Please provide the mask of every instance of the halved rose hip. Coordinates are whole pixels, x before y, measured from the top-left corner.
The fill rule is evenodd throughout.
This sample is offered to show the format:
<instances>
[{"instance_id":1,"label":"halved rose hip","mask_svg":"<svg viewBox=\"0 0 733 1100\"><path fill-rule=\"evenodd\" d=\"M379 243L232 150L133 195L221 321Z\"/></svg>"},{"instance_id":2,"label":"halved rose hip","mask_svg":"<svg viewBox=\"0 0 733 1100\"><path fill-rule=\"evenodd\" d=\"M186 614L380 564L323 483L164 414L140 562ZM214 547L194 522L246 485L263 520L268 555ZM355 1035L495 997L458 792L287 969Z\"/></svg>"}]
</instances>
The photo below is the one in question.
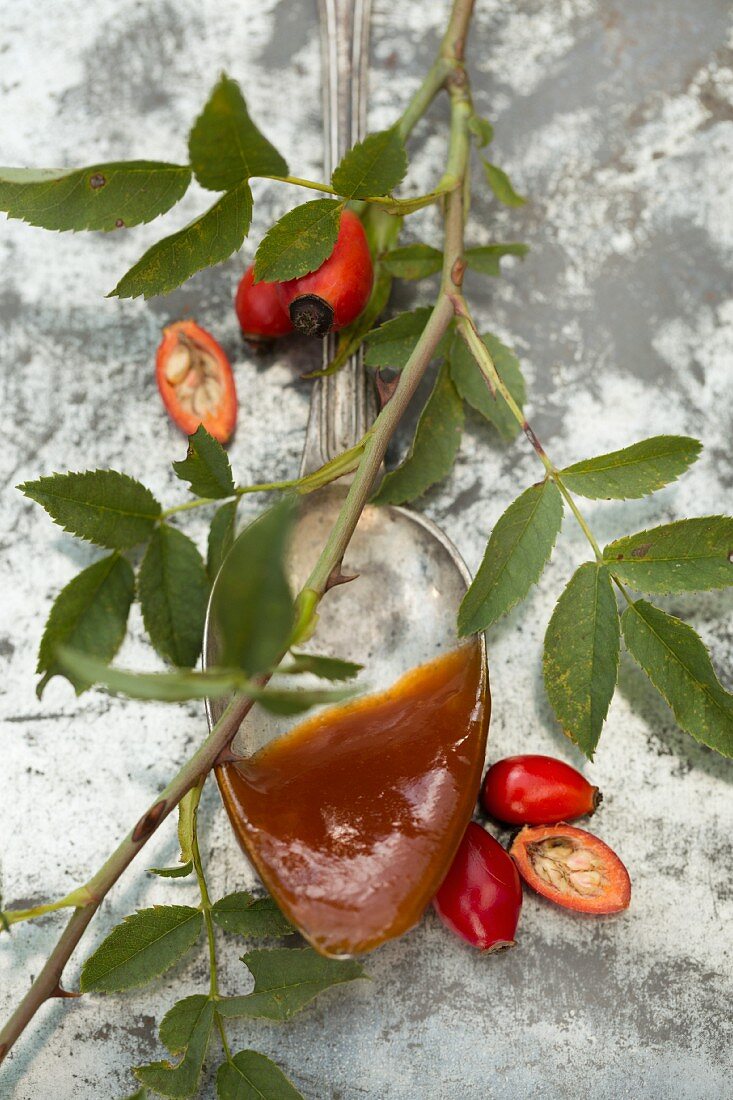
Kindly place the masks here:
<instances>
[{"instance_id":1,"label":"halved rose hip","mask_svg":"<svg viewBox=\"0 0 733 1100\"><path fill-rule=\"evenodd\" d=\"M591 914L609 914L625 910L630 904L631 884L627 870L616 854L601 840L588 832L564 823L546 826L526 826L517 834L509 850L524 881L538 893L559 905L576 911Z\"/></svg>"},{"instance_id":2,"label":"halved rose hip","mask_svg":"<svg viewBox=\"0 0 733 1100\"><path fill-rule=\"evenodd\" d=\"M222 443L228 441L234 429L237 413L237 398L231 366L222 348L212 336L192 320L185 320L166 327L156 355L156 379L163 402L171 418L188 435L193 434L201 423L207 431Z\"/></svg>"}]
</instances>

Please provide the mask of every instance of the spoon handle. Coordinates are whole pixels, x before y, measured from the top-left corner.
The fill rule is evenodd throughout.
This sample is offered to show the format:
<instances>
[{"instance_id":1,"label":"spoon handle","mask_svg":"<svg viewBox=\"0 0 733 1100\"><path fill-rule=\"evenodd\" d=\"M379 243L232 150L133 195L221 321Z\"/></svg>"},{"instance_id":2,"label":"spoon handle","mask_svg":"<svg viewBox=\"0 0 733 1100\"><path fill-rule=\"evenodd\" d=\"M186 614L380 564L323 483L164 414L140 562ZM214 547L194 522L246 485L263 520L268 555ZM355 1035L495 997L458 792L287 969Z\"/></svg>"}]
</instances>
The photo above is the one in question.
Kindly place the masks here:
<instances>
[{"instance_id":1,"label":"spoon handle","mask_svg":"<svg viewBox=\"0 0 733 1100\"><path fill-rule=\"evenodd\" d=\"M327 179L343 155L365 132L371 0L319 0L323 86L324 146L324 172ZM311 472L357 442L369 427L375 415L374 393L366 374L361 353L356 353L337 374L319 379L314 383L301 468L302 475ZM324 341L324 367L335 352L336 337L330 334Z\"/></svg>"}]
</instances>

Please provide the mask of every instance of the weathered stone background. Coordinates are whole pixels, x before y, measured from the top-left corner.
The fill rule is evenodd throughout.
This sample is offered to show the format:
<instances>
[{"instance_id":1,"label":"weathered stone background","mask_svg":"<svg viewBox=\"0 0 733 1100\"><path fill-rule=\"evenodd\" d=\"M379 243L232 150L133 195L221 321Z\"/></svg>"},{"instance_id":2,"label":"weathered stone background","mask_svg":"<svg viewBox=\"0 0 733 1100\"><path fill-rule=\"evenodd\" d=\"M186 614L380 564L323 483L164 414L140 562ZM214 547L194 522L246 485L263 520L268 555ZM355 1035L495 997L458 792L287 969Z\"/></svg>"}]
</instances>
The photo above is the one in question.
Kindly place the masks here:
<instances>
[{"instance_id":1,"label":"weathered stone background","mask_svg":"<svg viewBox=\"0 0 733 1100\"><path fill-rule=\"evenodd\" d=\"M586 505L599 540L684 515L731 509L733 392L731 11L725 0L479 0L470 53L478 106L497 123L494 151L532 201L520 211L499 210L486 194L478 168L470 228L474 241L525 239L533 252L500 281L468 280L481 321L518 348L531 386L531 414L551 453L562 463L666 430L700 435L705 455L684 480L644 502ZM731 1095L731 767L681 733L639 672L626 659L592 776L607 796L595 827L626 860L636 888L630 912L614 920L581 920L527 896L518 949L493 959L473 955L428 916L420 929L367 961L373 981L327 995L288 1027L242 1023L236 1043L270 1052L312 1100L574 1097L722 1098ZM182 497L169 463L182 455L182 440L165 418L155 388L151 361L162 322L193 313L222 340L236 365L242 415L230 456L240 480L292 475L297 468L309 395L297 372L317 359L317 348L286 347L277 362L257 364L240 345L230 300L251 249L169 297L146 304L102 297L164 227L161 222L116 236L52 235L14 222L0 225L3 413L2 506L2 859L7 900L58 897L95 867L205 731L200 707L142 706L91 693L76 701L66 683L54 680L40 704L34 696L34 657L42 625L56 591L96 554L65 535L12 488L25 478L68 468L116 466L140 477L169 503ZM184 158L186 131L222 67L242 81L252 110L300 174L319 173L319 51L314 0L102 0L47 3L11 0L0 28L0 161L9 164L54 165L133 157ZM133 1092L129 1066L161 1055L154 1024L176 997L202 988L203 956L179 973L131 994L47 1005L5 1069L0 1094L13 1100L88 1100ZM587 552L571 521L537 593L493 632L489 642L495 702L490 756L532 748L579 760L553 723L540 681L541 640L554 597ZM454 476L422 502L476 567L488 530L509 501L539 473L523 442L504 449L473 419ZM447 4L375 2L371 126L386 125L411 92L435 49ZM154 882L141 868L175 858L172 822L102 907L87 948L136 905L195 897L191 884ZM0 1013L7 1014L60 931L58 918L17 929L0 944ZM731 599L727 593L669 600L710 642L723 678L732 684ZM204 802L205 855L216 894L250 880L212 790ZM446 111L439 105L414 136L414 187L424 187L440 168ZM253 242L291 199L282 186L258 184ZM224 990L244 990L240 945L227 942ZM153 666L135 614L124 663ZM207 200L195 187L164 229L182 226ZM429 285L405 291L403 302L428 301ZM435 215L428 212L418 230L437 242ZM214 1097L213 1062L208 1065L202 1095ZM187 529L204 536L203 519L192 517Z\"/></svg>"}]
</instances>

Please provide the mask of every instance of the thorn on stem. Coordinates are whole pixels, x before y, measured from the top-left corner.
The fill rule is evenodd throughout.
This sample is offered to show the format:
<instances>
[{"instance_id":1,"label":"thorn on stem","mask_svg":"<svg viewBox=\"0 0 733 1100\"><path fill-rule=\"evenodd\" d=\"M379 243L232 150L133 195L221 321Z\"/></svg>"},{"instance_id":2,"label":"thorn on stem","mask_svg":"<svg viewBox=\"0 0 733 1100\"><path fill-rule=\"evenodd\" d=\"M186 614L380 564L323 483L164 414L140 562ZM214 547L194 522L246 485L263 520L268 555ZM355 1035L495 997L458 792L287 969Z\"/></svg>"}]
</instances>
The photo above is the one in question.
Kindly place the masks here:
<instances>
[{"instance_id":1,"label":"thorn on stem","mask_svg":"<svg viewBox=\"0 0 733 1100\"><path fill-rule=\"evenodd\" d=\"M55 998L70 999L78 998L82 995L80 991L72 991L64 989L59 980L53 990L48 995L49 999Z\"/></svg>"},{"instance_id":2,"label":"thorn on stem","mask_svg":"<svg viewBox=\"0 0 733 1100\"><path fill-rule=\"evenodd\" d=\"M214 767L217 767L234 763L239 763L243 760L242 756L234 753L230 745L226 745L221 751L214 762Z\"/></svg>"},{"instance_id":3,"label":"thorn on stem","mask_svg":"<svg viewBox=\"0 0 733 1100\"><path fill-rule=\"evenodd\" d=\"M359 574L351 575L346 575L342 573L341 568L343 564L341 560L331 571L325 585L325 592L339 585L358 579Z\"/></svg>"},{"instance_id":4,"label":"thorn on stem","mask_svg":"<svg viewBox=\"0 0 733 1100\"><path fill-rule=\"evenodd\" d=\"M457 258L454 262L451 271L451 280L456 287L461 287L466 267L465 261L461 258Z\"/></svg>"},{"instance_id":5,"label":"thorn on stem","mask_svg":"<svg viewBox=\"0 0 733 1100\"><path fill-rule=\"evenodd\" d=\"M167 806L166 800L161 800L152 807L138 822L133 831L132 836L133 842L138 843L145 840L154 832L165 813Z\"/></svg>"},{"instance_id":6,"label":"thorn on stem","mask_svg":"<svg viewBox=\"0 0 733 1100\"><path fill-rule=\"evenodd\" d=\"M380 404L380 411L384 408L393 395L399 383L399 375L395 375L393 378L385 379L382 375L381 371L377 371L375 378L376 386Z\"/></svg>"}]
</instances>

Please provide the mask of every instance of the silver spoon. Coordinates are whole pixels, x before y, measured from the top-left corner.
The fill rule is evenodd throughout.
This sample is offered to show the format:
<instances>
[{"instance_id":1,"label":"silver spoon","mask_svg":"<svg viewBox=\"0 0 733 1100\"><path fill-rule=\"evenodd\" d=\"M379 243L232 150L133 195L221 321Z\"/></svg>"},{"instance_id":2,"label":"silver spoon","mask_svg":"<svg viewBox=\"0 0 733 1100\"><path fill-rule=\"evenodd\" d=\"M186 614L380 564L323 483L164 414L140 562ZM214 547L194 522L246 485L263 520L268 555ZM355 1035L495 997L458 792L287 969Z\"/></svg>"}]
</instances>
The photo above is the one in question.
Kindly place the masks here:
<instances>
[{"instance_id":1,"label":"silver spoon","mask_svg":"<svg viewBox=\"0 0 733 1100\"><path fill-rule=\"evenodd\" d=\"M366 506L348 548L343 565L344 574L358 574L358 580L331 589L319 608L319 625L313 641L302 648L355 661L366 666L356 684L377 692L390 687L405 671L457 647L456 612L471 579L465 563L447 536L430 519L397 506ZM320 0L326 141L324 164L326 179L342 154L365 133L370 0ZM353 445L364 435L375 415L374 390L367 377L361 355L355 355L338 374L321 378L314 384L300 474L308 474ZM334 523L347 490L340 483L304 497L292 543L290 574L295 591L305 583ZM246 758L293 726L292 719L277 718L256 706L248 713L233 743L233 752ZM204 666L216 666L218 651L215 624L207 617L204 645ZM207 702L207 716L210 726L223 714L228 699ZM479 637L487 707L489 703L485 642ZM333 354L334 337L324 340L324 363Z\"/></svg>"}]
</instances>

